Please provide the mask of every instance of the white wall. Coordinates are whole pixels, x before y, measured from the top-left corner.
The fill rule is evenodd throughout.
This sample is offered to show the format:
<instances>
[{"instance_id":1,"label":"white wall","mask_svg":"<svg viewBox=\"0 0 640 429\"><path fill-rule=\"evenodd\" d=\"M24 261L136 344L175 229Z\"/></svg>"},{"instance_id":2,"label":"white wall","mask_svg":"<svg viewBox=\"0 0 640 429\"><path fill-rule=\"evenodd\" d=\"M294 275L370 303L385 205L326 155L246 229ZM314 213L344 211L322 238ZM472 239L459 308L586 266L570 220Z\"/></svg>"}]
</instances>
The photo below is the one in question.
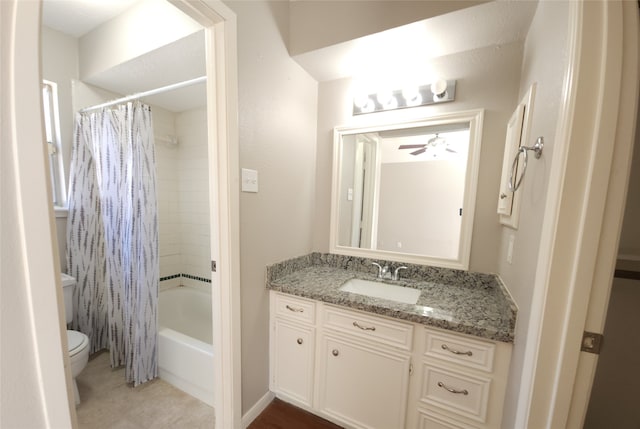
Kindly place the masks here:
<instances>
[{"instance_id":1,"label":"white wall","mask_svg":"<svg viewBox=\"0 0 640 429\"><path fill-rule=\"evenodd\" d=\"M470 271L495 272L497 268L496 256L499 250L500 227L496 213L497 197L507 121L517 101L523 45L519 42L497 47L489 47L436 59L430 63L435 73L451 79L457 79L456 101L450 103L364 115L352 116L352 95L350 78L320 83L318 99L318 135L316 175L316 219L314 225L314 250L325 252L329 250L329 239L333 128L337 126L364 126L384 122L402 121L450 112L481 108L485 109L478 187L470 265Z\"/></svg>"},{"instance_id":2,"label":"white wall","mask_svg":"<svg viewBox=\"0 0 640 429\"><path fill-rule=\"evenodd\" d=\"M526 145L530 145L539 136L545 136L544 154L539 160L531 159L527 168L526 178L519 190L522 204L518 231L503 227L499 236L501 241L498 257L498 272L519 307L514 348L505 405L504 427L513 427L515 417L517 398L523 366L525 344L530 340L526 335L528 328L543 217L545 213L545 202L551 161L557 145L564 143L554 141L563 91L563 86L568 60L568 2L539 2L526 40L522 66L522 77L519 90L519 99L525 94L532 82L537 82L537 86L530 137ZM515 236L512 264L506 262L507 244L511 235Z\"/></svg>"},{"instance_id":3,"label":"white wall","mask_svg":"<svg viewBox=\"0 0 640 429\"><path fill-rule=\"evenodd\" d=\"M85 79L165 45L202 29L200 25L184 13L175 13L179 10L169 2L154 0L143 0L119 16L103 24L80 39L80 77Z\"/></svg>"},{"instance_id":4,"label":"white wall","mask_svg":"<svg viewBox=\"0 0 640 429\"><path fill-rule=\"evenodd\" d=\"M291 15L289 45L289 52L294 55L318 49L413 22L469 7L485 2L487 0L473 1L460 0L454 1L414 1L408 0L380 1L362 1L344 0L331 2L331 7L327 7L325 1L315 1L289 1Z\"/></svg>"},{"instance_id":5,"label":"white wall","mask_svg":"<svg viewBox=\"0 0 640 429\"><path fill-rule=\"evenodd\" d=\"M382 163L380 174L380 194L382 198L379 211L378 226L378 249L383 250L416 254L421 254L445 258L456 258L458 254L461 222L459 210L462 206L464 190L464 167L461 172L455 162L444 160L433 160L420 162Z\"/></svg>"},{"instance_id":6,"label":"white wall","mask_svg":"<svg viewBox=\"0 0 640 429\"><path fill-rule=\"evenodd\" d=\"M240 167L259 170L259 193L240 193L241 304L242 308L242 408L244 413L268 392L269 342L268 320L269 316L268 295L265 285L265 265L308 253L312 250L312 233L314 226L314 182L315 172L317 83L289 57L285 44L288 28L288 2L238 1L226 1L227 5L237 14L238 30L239 108Z\"/></svg>"}]
</instances>

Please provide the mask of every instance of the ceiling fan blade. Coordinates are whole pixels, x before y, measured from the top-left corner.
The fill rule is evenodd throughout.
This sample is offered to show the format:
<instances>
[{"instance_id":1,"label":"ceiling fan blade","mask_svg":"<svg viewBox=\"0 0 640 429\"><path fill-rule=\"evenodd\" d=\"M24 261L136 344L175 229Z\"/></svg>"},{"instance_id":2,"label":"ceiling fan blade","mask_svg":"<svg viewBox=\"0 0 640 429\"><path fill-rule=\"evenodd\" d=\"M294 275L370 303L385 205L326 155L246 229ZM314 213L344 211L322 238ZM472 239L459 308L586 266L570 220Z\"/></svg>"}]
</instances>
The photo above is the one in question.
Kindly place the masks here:
<instances>
[{"instance_id":1,"label":"ceiling fan blade","mask_svg":"<svg viewBox=\"0 0 640 429\"><path fill-rule=\"evenodd\" d=\"M415 151L410 153L410 154L416 156L414 155L418 155L425 152L427 150L426 147L422 147L421 149Z\"/></svg>"},{"instance_id":2,"label":"ceiling fan blade","mask_svg":"<svg viewBox=\"0 0 640 429\"><path fill-rule=\"evenodd\" d=\"M397 148L400 149L409 149L424 148L425 146L425 144L411 144L407 145L401 145Z\"/></svg>"}]
</instances>

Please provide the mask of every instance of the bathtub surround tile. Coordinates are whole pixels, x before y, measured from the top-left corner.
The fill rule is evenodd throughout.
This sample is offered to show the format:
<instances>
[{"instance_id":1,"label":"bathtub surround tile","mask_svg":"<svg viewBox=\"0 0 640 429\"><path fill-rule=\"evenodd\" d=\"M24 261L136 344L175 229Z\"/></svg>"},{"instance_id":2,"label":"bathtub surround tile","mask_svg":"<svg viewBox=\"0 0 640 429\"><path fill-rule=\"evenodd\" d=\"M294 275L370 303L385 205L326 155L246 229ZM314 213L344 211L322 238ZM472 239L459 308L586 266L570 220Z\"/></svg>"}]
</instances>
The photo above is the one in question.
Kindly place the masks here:
<instances>
[{"instance_id":1,"label":"bathtub surround tile","mask_svg":"<svg viewBox=\"0 0 640 429\"><path fill-rule=\"evenodd\" d=\"M457 332L509 343L513 342L517 309L501 280L497 275L373 259L322 253L313 253L268 266L266 270L266 286L270 289L334 304L445 329ZM398 285L420 289L422 293L416 305L406 304L340 291L339 287L351 278L360 278L375 281L377 272L373 262L393 268L403 265L408 269L401 271L401 279L397 281L384 280Z\"/></svg>"},{"instance_id":2,"label":"bathtub surround tile","mask_svg":"<svg viewBox=\"0 0 640 429\"><path fill-rule=\"evenodd\" d=\"M211 279L203 276L198 276L182 273L180 274L173 274L164 276L160 278L160 291L162 291L176 287L183 286L191 287L206 292L211 292Z\"/></svg>"},{"instance_id":3,"label":"bathtub surround tile","mask_svg":"<svg viewBox=\"0 0 640 429\"><path fill-rule=\"evenodd\" d=\"M130 429L163 428L210 428L214 426L214 412L213 408L177 389L160 379L153 380L136 388L132 388L124 382L123 369L112 370L109 366L109 353L97 353L90 360L86 368L78 377L78 385L82 401L77 410L79 428L84 429L111 429L115 428Z\"/></svg>"}]
</instances>

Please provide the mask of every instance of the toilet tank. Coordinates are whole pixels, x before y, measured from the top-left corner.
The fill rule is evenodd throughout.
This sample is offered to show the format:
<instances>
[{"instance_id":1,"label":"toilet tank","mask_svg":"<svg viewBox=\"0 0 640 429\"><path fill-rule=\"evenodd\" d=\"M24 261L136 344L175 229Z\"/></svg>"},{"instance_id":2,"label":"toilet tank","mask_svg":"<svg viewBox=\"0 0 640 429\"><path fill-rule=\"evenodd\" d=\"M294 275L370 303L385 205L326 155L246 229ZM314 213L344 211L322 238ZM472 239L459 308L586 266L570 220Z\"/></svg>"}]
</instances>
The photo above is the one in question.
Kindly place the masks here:
<instances>
[{"instance_id":1,"label":"toilet tank","mask_svg":"<svg viewBox=\"0 0 640 429\"><path fill-rule=\"evenodd\" d=\"M76 279L73 277L66 274L62 273L62 284L63 290L66 321L67 324L71 323L73 315L73 291L76 284Z\"/></svg>"}]
</instances>

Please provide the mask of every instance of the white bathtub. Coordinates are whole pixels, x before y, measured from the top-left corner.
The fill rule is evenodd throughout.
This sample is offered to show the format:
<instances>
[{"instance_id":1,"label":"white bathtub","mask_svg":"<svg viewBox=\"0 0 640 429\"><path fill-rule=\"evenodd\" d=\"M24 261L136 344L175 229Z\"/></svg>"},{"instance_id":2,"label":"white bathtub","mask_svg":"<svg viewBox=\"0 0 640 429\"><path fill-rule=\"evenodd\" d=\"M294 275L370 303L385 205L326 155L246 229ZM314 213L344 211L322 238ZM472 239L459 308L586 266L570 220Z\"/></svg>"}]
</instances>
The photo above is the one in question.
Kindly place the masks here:
<instances>
[{"instance_id":1,"label":"white bathtub","mask_svg":"<svg viewBox=\"0 0 640 429\"><path fill-rule=\"evenodd\" d=\"M159 376L166 381L178 388L212 406L214 405L214 379L212 333L211 294L189 287L177 287L159 292L159 333L158 354Z\"/></svg>"}]
</instances>

